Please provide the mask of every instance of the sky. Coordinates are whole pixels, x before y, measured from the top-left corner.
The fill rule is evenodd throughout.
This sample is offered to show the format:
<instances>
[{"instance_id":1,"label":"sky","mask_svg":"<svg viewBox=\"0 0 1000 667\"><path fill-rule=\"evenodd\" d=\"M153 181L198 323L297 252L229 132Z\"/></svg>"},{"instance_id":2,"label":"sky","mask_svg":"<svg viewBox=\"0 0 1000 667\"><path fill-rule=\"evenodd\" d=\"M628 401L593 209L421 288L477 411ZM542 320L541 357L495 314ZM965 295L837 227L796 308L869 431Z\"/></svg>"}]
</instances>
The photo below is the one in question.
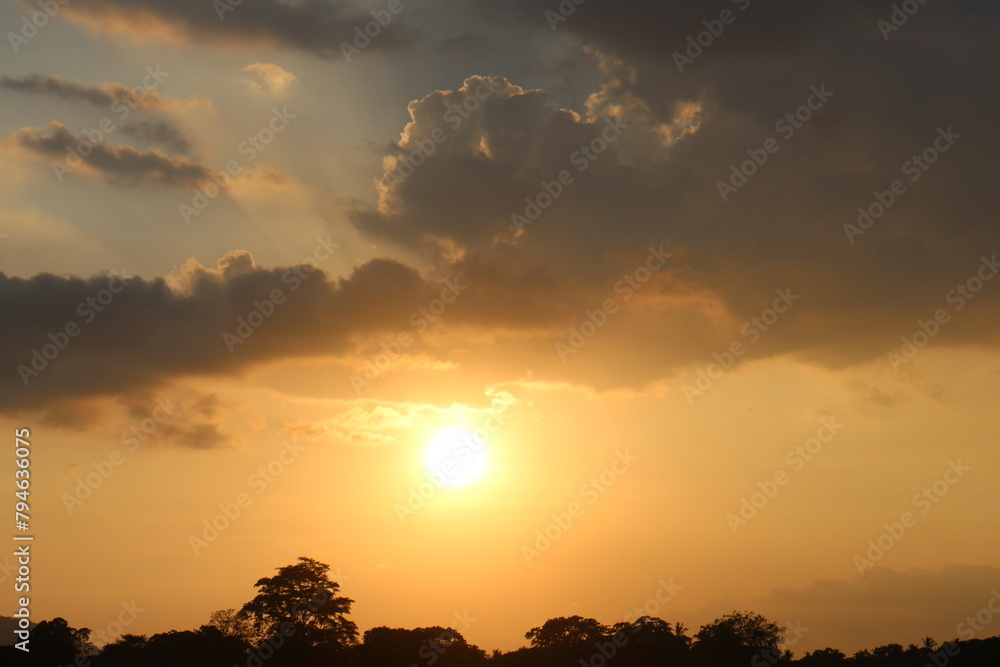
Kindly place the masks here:
<instances>
[{"instance_id":1,"label":"sky","mask_svg":"<svg viewBox=\"0 0 1000 667\"><path fill-rule=\"evenodd\" d=\"M643 612L695 628L733 610L750 609L791 628L794 653L1000 634L987 605L1000 583L997 398L1000 387L997 195L998 14L992 2L720 1L706 3L424 0L325 1L19 0L0 9L0 284L0 421L7 433L31 429L32 618L62 617L102 638L193 628L253 597L253 582L304 555L329 564L360 628L454 626L483 649L515 649L548 618L578 614L613 623ZM14 610L12 554L0 566L5 608ZM12 479L16 465L9 455L0 470Z\"/></svg>"}]
</instances>

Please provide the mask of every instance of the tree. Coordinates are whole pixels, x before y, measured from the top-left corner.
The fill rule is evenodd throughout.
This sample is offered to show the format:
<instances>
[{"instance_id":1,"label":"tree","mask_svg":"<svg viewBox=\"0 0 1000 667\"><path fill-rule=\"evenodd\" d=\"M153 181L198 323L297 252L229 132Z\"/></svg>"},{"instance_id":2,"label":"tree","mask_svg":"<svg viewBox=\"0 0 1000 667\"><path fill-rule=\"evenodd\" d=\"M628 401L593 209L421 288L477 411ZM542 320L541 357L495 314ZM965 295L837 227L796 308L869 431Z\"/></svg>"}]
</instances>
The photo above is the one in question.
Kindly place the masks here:
<instances>
[{"instance_id":1,"label":"tree","mask_svg":"<svg viewBox=\"0 0 1000 667\"><path fill-rule=\"evenodd\" d=\"M847 660L845 654L837 649L829 648L824 648L811 652L807 652L804 657L799 660L799 664L810 667L834 667L844 664Z\"/></svg>"},{"instance_id":2,"label":"tree","mask_svg":"<svg viewBox=\"0 0 1000 667\"><path fill-rule=\"evenodd\" d=\"M360 649L361 664L383 667L408 667L414 664L439 665L443 667L455 667L471 665L485 665L487 660L486 653L477 647L469 644L459 632L451 628L444 628L437 626L411 630L381 626L365 631Z\"/></svg>"},{"instance_id":3,"label":"tree","mask_svg":"<svg viewBox=\"0 0 1000 667\"><path fill-rule=\"evenodd\" d=\"M256 632L254 621L248 616L243 614L238 610L230 608L213 612L210 617L208 626L216 628L223 636L235 638L254 645L267 637L261 636Z\"/></svg>"},{"instance_id":4,"label":"tree","mask_svg":"<svg viewBox=\"0 0 1000 667\"><path fill-rule=\"evenodd\" d=\"M664 663L672 665L680 665L687 661L691 638L686 635L684 626L678 623L673 627L662 619L648 616L643 616L632 622L625 621L614 624L615 638L620 642L624 639L623 655L627 657L629 664L644 665L660 665Z\"/></svg>"},{"instance_id":5,"label":"tree","mask_svg":"<svg viewBox=\"0 0 1000 667\"><path fill-rule=\"evenodd\" d=\"M696 642L694 649L708 664L725 664L751 661L754 656L781 657L778 647L784 639L785 629L758 614L749 612L732 612L702 627L695 636Z\"/></svg>"},{"instance_id":6,"label":"tree","mask_svg":"<svg viewBox=\"0 0 1000 667\"><path fill-rule=\"evenodd\" d=\"M533 628L526 633L525 637L530 640L532 647L537 648L562 647L567 648L577 648L583 645L592 644L605 639L611 634L608 628L594 619L576 615L571 617L560 617L547 620L542 626Z\"/></svg>"},{"instance_id":7,"label":"tree","mask_svg":"<svg viewBox=\"0 0 1000 667\"><path fill-rule=\"evenodd\" d=\"M338 597L339 585L328 578L329 565L301 556L298 563L278 568L278 575L259 579L254 585L258 590L256 596L242 607L240 614L253 622L256 630L263 636L282 635L292 645L311 648L342 649L357 643L357 626L346 618L354 601L345 597Z\"/></svg>"},{"instance_id":8,"label":"tree","mask_svg":"<svg viewBox=\"0 0 1000 667\"><path fill-rule=\"evenodd\" d=\"M89 642L90 629L86 628L76 629L71 627L64 618L58 617L50 621L42 621L31 630L31 641L30 645L32 662L42 665L68 665L74 663L78 656L89 656L95 651L95 647Z\"/></svg>"},{"instance_id":9,"label":"tree","mask_svg":"<svg viewBox=\"0 0 1000 667\"><path fill-rule=\"evenodd\" d=\"M144 653L146 648L147 640L145 636L129 634L124 634L113 642L103 647L100 655L96 658L94 663L96 667L130 667L131 665L144 664Z\"/></svg>"}]
</instances>

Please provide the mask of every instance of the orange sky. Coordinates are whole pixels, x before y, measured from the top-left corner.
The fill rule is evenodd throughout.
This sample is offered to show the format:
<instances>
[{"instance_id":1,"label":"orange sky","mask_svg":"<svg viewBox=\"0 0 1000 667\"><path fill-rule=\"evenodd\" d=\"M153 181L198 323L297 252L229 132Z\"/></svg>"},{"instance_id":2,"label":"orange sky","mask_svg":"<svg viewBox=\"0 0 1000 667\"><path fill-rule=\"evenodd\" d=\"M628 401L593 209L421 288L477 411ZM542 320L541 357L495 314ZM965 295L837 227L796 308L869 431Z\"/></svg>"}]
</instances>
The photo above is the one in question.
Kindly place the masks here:
<instances>
[{"instance_id":1,"label":"orange sky","mask_svg":"<svg viewBox=\"0 0 1000 667\"><path fill-rule=\"evenodd\" d=\"M809 627L792 651L952 639L1000 586L995 398L1000 384L996 331L1000 288L993 174L996 10L971 2L924 6L896 31L885 27L892 9L863 3L731 3L720 35L698 35L720 10L677 3L585 4L559 21L547 4L515 0L492 9L456 0L408 5L363 46L353 41L380 5L262 2L220 16L164 1L75 0L33 33L23 25L38 8L22 2L0 9L0 22L19 37L0 53L0 304L5 315L0 423L32 431L33 614L116 635L192 628L252 597L252 582L305 555L331 565L360 627L453 625L486 650L524 645L524 632L551 617L578 614L616 623L638 609L693 628L735 609L753 609L786 626ZM12 557L0 558L5 609L14 609Z\"/></svg>"}]
</instances>

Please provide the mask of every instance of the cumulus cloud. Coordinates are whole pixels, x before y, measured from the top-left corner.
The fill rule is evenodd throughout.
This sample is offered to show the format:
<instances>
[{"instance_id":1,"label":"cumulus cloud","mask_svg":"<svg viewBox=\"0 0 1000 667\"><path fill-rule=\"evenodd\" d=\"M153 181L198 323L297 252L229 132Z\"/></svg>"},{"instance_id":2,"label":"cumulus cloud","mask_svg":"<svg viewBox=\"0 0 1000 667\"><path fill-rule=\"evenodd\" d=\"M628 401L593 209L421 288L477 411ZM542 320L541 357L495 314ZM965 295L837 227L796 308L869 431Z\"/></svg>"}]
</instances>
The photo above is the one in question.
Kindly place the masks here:
<instances>
[{"instance_id":1,"label":"cumulus cloud","mask_svg":"<svg viewBox=\"0 0 1000 667\"><path fill-rule=\"evenodd\" d=\"M279 95L285 92L289 86L297 81L297 75L273 63L255 63L244 67L241 71L249 73L253 76L243 79L243 83L253 92L260 94L270 94Z\"/></svg>"},{"instance_id":2,"label":"cumulus cloud","mask_svg":"<svg viewBox=\"0 0 1000 667\"><path fill-rule=\"evenodd\" d=\"M493 283L538 269L577 313L576 324L607 295L618 277L635 266L646 246L663 244L675 258L632 304L651 308L640 322L619 314L572 362L600 366L619 353L619 381L642 384L669 376L686 366L708 364L734 341L748 343L741 326L767 309L779 288L801 296L789 313L755 340L739 362L782 354L834 368L882 360L940 308L951 318L934 338L934 346L997 345L1000 297L993 256L1000 252L1000 231L992 220L997 198L983 180L1000 135L985 109L997 89L966 84L997 75L984 69L998 12L970 3L933 6L886 42L876 24L883 10L863 3L733 3L737 19L680 73L673 57L715 16L698 4L637 2L580 6L560 27L601 74L601 86L578 111L559 109L543 91L522 89L504 79L480 102L472 100L488 79L471 78L456 90L435 92L410 104L410 121L385 156L376 206L351 211L352 222L368 235L409 247L420 246L431 257L495 276ZM570 156L597 136L608 119L630 126L606 152L577 173ZM907 191L859 237L847 228L897 179ZM525 24L547 32L543 2L509 2ZM733 176L770 138L779 146L762 165L748 163L749 176ZM540 212L516 239L511 236L512 213L524 217L533 201ZM567 167L575 179L549 204L547 189ZM547 364L525 353L524 365L565 377L577 371ZM913 158L929 148L934 165L915 171ZM626 347L602 356L602 341L615 338ZM662 18L636 25L634 15ZM962 18L981 11L981 25ZM428 145L437 129L448 139Z\"/></svg>"},{"instance_id":3,"label":"cumulus cloud","mask_svg":"<svg viewBox=\"0 0 1000 667\"><path fill-rule=\"evenodd\" d=\"M103 143L94 143L82 136L76 135L61 123L52 122L48 133L42 133L39 129L23 128L12 135L11 143L54 162L57 175L61 178L81 165L94 172L102 174L112 182L124 184L153 183L182 188L198 187L212 182L215 172L211 168L184 157L169 156L154 148L141 152L130 146L109 146ZM163 129L156 126L133 125L130 132L150 138Z\"/></svg>"}]
</instances>

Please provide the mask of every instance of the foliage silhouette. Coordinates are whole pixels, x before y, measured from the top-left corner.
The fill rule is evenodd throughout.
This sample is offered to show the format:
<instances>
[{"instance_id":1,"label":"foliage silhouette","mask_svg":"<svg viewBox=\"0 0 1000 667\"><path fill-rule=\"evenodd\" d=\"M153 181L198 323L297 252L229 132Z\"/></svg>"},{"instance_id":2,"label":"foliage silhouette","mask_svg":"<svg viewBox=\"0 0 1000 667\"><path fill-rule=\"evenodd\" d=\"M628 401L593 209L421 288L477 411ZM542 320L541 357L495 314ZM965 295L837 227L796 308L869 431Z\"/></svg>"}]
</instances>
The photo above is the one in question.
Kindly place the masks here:
<instances>
[{"instance_id":1,"label":"foliage silhouette","mask_svg":"<svg viewBox=\"0 0 1000 667\"><path fill-rule=\"evenodd\" d=\"M833 647L813 651L796 660L790 652L781 650L785 629L754 612L733 612L704 625L692 637L682 624L647 616L609 626L582 616L552 618L524 634L530 646L508 652L494 651L491 655L471 644L456 629L437 626L413 629L376 627L366 631L359 642L356 625L347 618L353 601L337 595L341 587L328 578L329 566L307 557L279 569L276 575L256 581L257 594L239 610L229 609L213 612L209 623L195 630L163 632L151 636L125 635L99 650L89 642L90 630L73 628L62 617L40 623L31 630L30 654L10 646L0 647L0 667L388 667L941 667L995 667L1000 664L1000 637L949 641L940 645L928 636L917 645L886 644L848 656Z\"/></svg>"}]
</instances>

